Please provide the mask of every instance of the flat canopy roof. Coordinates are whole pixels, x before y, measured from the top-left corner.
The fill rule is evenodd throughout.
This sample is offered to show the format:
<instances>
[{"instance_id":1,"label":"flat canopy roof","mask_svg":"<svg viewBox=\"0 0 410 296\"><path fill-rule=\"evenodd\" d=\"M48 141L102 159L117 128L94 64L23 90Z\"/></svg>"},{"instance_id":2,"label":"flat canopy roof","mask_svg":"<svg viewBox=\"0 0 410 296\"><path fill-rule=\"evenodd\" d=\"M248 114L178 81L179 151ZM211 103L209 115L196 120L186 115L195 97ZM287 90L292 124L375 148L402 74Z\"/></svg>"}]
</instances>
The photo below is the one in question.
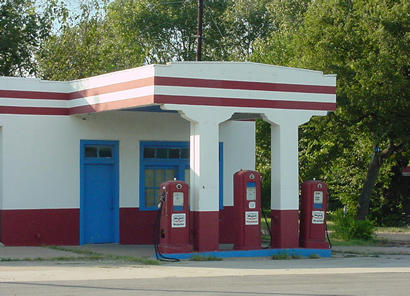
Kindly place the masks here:
<instances>
[{"instance_id":1,"label":"flat canopy roof","mask_svg":"<svg viewBox=\"0 0 410 296\"><path fill-rule=\"evenodd\" d=\"M336 75L325 75L319 71L244 62L177 62L164 65L149 65L78 80L64 82L54 81L47 81L31 78L0 77L0 114L63 115L70 115L99 112L111 110L154 110L163 104L195 105L252 108L264 108L333 111L336 109Z\"/></svg>"}]
</instances>

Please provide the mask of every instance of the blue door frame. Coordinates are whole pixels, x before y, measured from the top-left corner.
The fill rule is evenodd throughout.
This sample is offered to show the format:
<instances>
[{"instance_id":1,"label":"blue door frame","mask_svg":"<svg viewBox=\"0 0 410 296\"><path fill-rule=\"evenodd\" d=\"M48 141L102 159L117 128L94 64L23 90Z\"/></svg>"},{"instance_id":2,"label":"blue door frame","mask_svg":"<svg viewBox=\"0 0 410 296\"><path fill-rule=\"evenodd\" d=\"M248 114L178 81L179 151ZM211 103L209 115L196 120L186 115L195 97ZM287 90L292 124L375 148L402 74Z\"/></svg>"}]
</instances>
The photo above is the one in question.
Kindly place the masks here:
<instances>
[{"instance_id":1,"label":"blue door frame","mask_svg":"<svg viewBox=\"0 0 410 296\"><path fill-rule=\"evenodd\" d=\"M93 241L90 242L86 230L88 215L93 212L89 205L86 205L86 198L87 176L86 172L97 172L100 168L100 172L103 175L108 173L111 180L109 187L112 192L110 203L111 211L104 214L109 216L109 222L110 232L108 241L103 241L102 243L119 243L119 170L118 141L92 140L81 140L80 143L80 244L89 243L87 242L93 243ZM86 157L85 152L86 147L112 147L112 153L111 157ZM103 218L104 213L99 213L101 218Z\"/></svg>"}]
</instances>

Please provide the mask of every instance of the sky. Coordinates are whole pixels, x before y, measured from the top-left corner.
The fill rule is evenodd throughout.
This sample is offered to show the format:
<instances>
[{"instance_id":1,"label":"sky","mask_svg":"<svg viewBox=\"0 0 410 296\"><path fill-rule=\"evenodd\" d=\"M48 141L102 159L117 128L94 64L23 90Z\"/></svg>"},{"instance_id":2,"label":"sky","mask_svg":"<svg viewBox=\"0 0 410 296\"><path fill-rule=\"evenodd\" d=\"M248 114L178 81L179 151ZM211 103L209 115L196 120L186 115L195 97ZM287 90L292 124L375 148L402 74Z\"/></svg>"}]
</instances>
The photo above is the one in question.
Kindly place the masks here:
<instances>
[{"instance_id":1,"label":"sky","mask_svg":"<svg viewBox=\"0 0 410 296\"><path fill-rule=\"evenodd\" d=\"M81 3L84 3L92 1L90 0L61 0L59 1L65 2L68 8L71 12L79 12L80 7ZM35 0L35 2L37 5L37 6L41 7L41 3L48 2L48 0ZM108 0L108 2L112 2L112 0ZM98 1L101 2L103 1Z\"/></svg>"},{"instance_id":2,"label":"sky","mask_svg":"<svg viewBox=\"0 0 410 296\"><path fill-rule=\"evenodd\" d=\"M89 3L93 1L94 0L55 0L65 3L66 7L69 9L69 16L73 16L77 15L81 12L80 8L82 3ZM46 3L50 1L51 0L34 0L35 4L40 13L43 6L44 8L44 3ZM60 27L57 21L53 26L53 27L52 31L56 34ZM76 22L75 18L70 20L72 21L70 22L75 23ZM113 1L114 0L104 0L109 3ZM101 3L105 1L103 0L96 0Z\"/></svg>"}]
</instances>

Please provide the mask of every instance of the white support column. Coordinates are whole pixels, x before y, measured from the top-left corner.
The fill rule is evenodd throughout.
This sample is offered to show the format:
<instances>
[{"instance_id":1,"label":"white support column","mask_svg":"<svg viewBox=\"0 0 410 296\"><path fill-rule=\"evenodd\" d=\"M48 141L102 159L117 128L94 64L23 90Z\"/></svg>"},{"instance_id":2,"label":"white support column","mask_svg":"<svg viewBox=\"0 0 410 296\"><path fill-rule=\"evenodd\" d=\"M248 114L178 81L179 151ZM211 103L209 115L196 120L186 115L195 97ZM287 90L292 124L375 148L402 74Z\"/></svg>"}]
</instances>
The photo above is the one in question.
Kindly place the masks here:
<instances>
[{"instance_id":1,"label":"white support column","mask_svg":"<svg viewBox=\"0 0 410 296\"><path fill-rule=\"evenodd\" d=\"M218 147L219 143L219 121L200 120L199 122L191 121L190 148L190 158L191 176L190 180L191 184L191 209L194 211L215 211L219 210L219 199L217 198L219 195L219 151Z\"/></svg>"},{"instance_id":2,"label":"white support column","mask_svg":"<svg viewBox=\"0 0 410 296\"><path fill-rule=\"evenodd\" d=\"M232 116L233 112L229 108L198 106L164 105L163 108L179 111L182 117L190 121L191 126L190 137L190 165L191 169L190 182L190 195L191 211L193 211L194 225L194 245L197 250L202 251L206 251L217 250L219 246L219 124Z\"/></svg>"},{"instance_id":3,"label":"white support column","mask_svg":"<svg viewBox=\"0 0 410 296\"><path fill-rule=\"evenodd\" d=\"M270 110L264 113L264 119L271 124L271 217L272 239L271 246L274 248L296 248L299 244L298 230L299 186L298 174L299 170L298 157L298 126L308 121L313 114L322 115L321 111L281 110Z\"/></svg>"},{"instance_id":4,"label":"white support column","mask_svg":"<svg viewBox=\"0 0 410 296\"><path fill-rule=\"evenodd\" d=\"M298 177L298 125L294 123L278 125L274 124L271 125L271 189L271 210L298 210L298 192L299 188Z\"/></svg>"}]
</instances>

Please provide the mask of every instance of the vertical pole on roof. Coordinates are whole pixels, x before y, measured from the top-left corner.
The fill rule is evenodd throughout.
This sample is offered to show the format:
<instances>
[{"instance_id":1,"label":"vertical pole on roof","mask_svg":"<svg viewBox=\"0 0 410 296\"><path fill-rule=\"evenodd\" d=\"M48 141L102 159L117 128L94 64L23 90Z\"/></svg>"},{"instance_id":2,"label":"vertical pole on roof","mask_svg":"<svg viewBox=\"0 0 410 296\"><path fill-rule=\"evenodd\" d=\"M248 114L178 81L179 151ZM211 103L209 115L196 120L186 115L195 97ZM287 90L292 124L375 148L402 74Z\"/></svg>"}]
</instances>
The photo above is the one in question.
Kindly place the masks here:
<instances>
[{"instance_id":1,"label":"vertical pole on roof","mask_svg":"<svg viewBox=\"0 0 410 296\"><path fill-rule=\"evenodd\" d=\"M203 7L203 0L198 0L198 7L197 26L197 46L196 57L196 61L201 61L202 59L202 27Z\"/></svg>"}]
</instances>

